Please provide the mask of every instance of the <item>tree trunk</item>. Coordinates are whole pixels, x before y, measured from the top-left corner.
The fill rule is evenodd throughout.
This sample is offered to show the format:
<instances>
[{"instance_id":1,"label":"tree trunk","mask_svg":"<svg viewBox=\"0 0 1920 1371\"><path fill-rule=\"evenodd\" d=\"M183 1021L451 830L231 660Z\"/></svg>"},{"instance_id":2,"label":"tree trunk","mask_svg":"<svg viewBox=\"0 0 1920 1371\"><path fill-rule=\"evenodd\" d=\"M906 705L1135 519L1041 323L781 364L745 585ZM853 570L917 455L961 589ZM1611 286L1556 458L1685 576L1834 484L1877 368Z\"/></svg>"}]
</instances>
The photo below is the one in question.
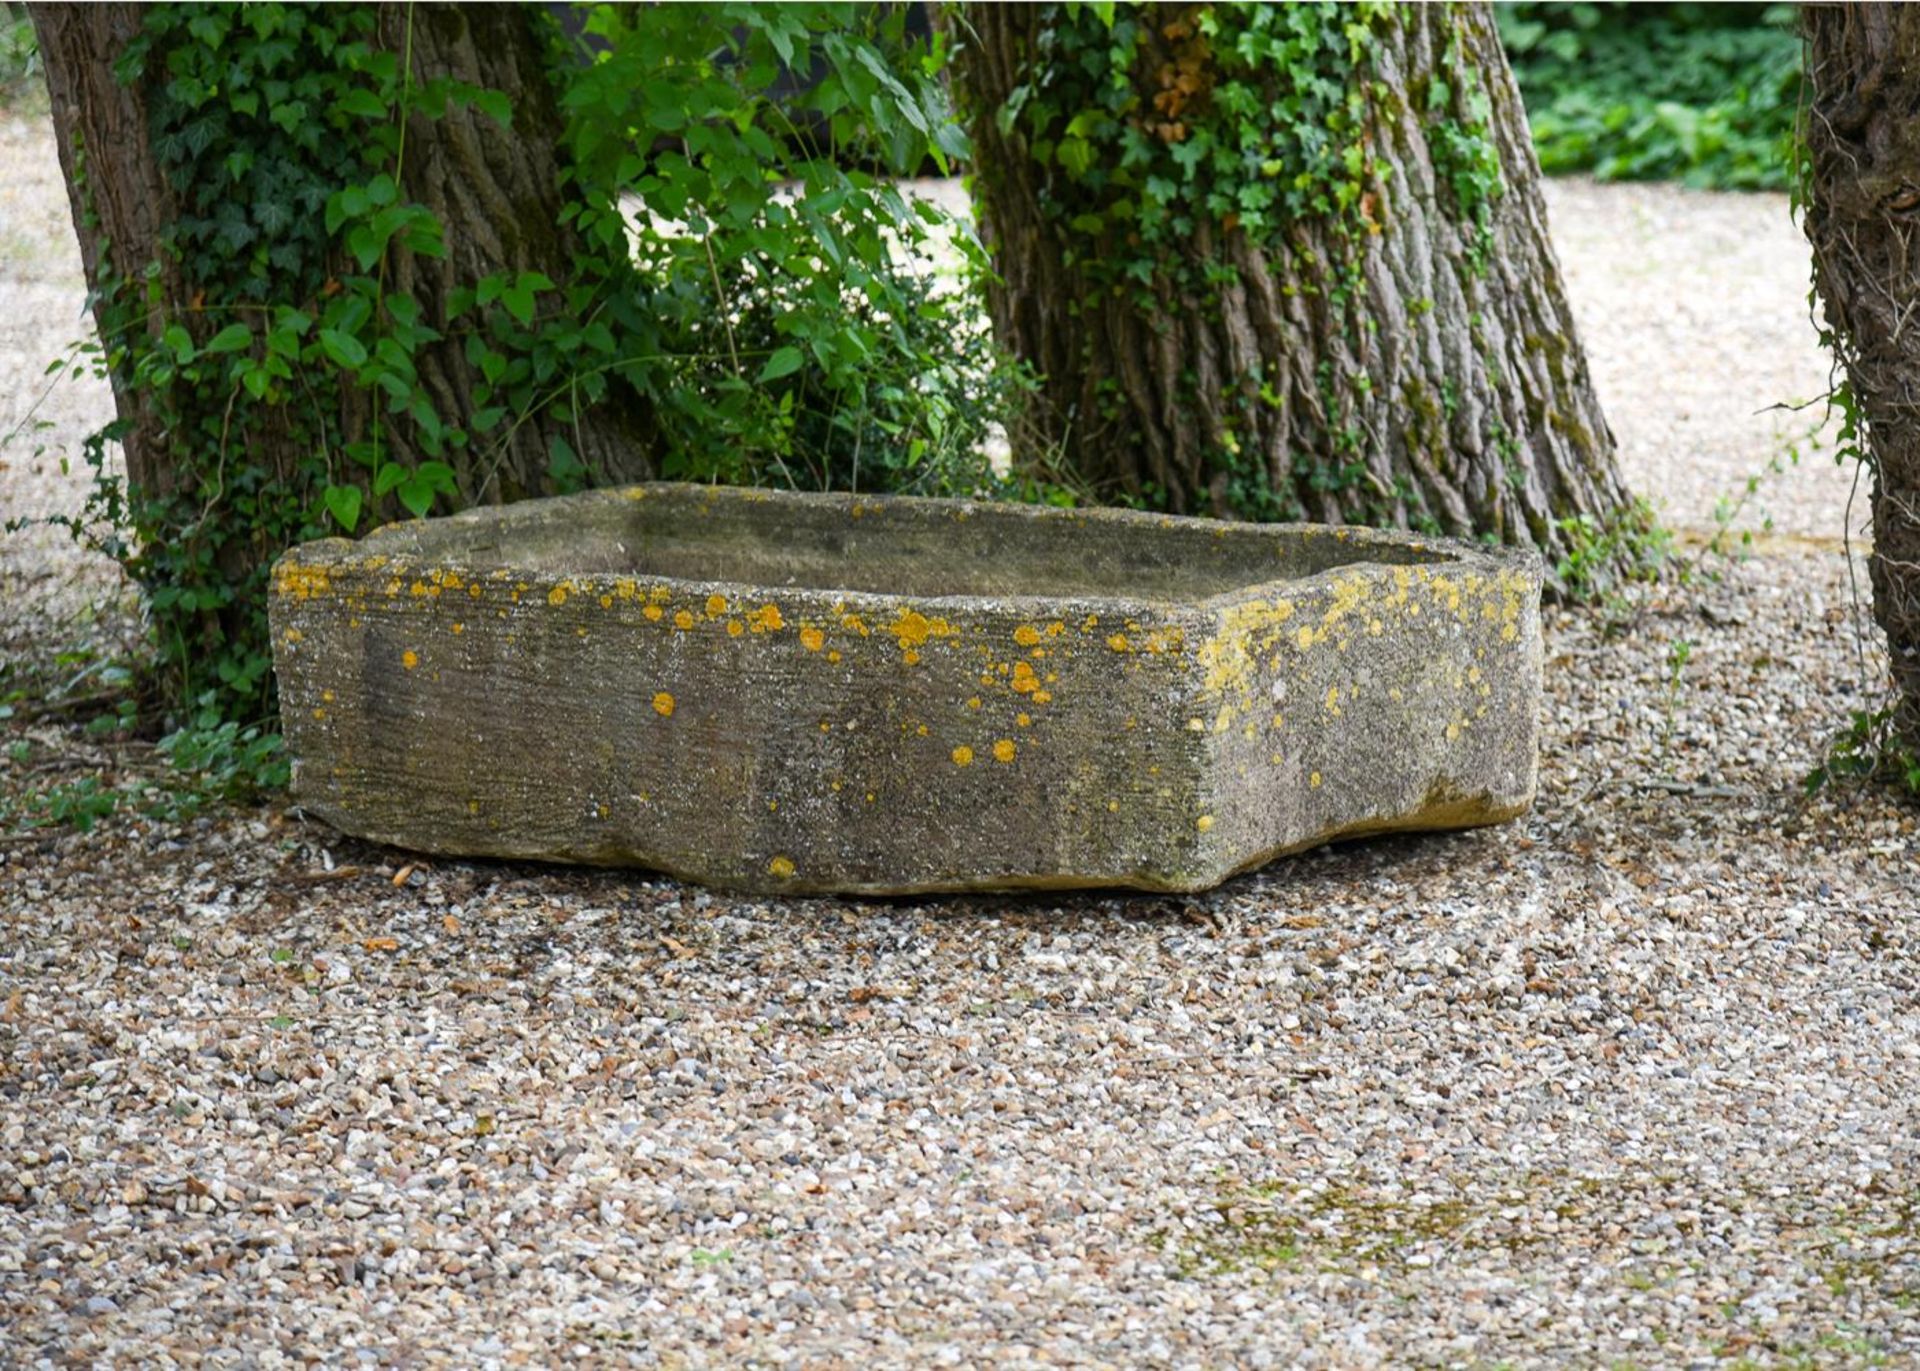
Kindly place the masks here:
<instances>
[{"instance_id":1,"label":"tree trunk","mask_svg":"<svg viewBox=\"0 0 1920 1371\"><path fill-rule=\"evenodd\" d=\"M571 278L580 245L560 221L560 112L546 75L533 7L517 5L393 4L378 7L375 45L397 55L411 51L414 86L442 77L504 92L512 101L512 131L503 130L477 108L452 105L435 118L412 115L407 132L402 191L440 218L448 255L436 261L392 246L392 284L421 300L427 323L445 331L448 294L495 271L540 271L558 283ZM140 31L145 5L41 3L30 6L47 77L58 144L90 288L111 280L136 281L151 262L159 264L161 296L154 320L183 321L202 343L225 321L195 312L194 301L220 284L187 279L162 244L181 209L150 143L149 101L167 74L152 69L130 86L116 80L114 63ZM615 391L609 403L572 416L559 408L534 415L483 469L466 454L450 454L463 502L505 500L545 491L551 439L564 435L591 472L603 480L642 479L652 474L644 418L635 402ZM150 397L114 376L130 486L151 495L166 495L181 481ZM466 423L476 376L455 341L428 345L415 359L422 383L448 424ZM276 444L272 433L249 433L249 458L267 466L274 479L288 480L305 454ZM335 430L348 439L365 434L374 412L374 396L349 390ZM96 316L105 328L107 300L96 293ZM411 463L402 433L393 457Z\"/></svg>"},{"instance_id":2,"label":"tree trunk","mask_svg":"<svg viewBox=\"0 0 1920 1371\"><path fill-rule=\"evenodd\" d=\"M1570 550L1563 521L1582 515L1611 528L1633 508L1614 464L1613 441L1591 384L1554 253L1523 111L1486 6L1404 6L1403 18L1375 21L1353 89L1369 93L1360 142L1373 170L1351 212L1299 216L1250 233L1237 210L1199 214L1144 288L1112 280L1114 260L1140 256L1137 235L1072 220L1086 200L1046 153L1074 132L1064 117L1039 127L1029 113L1061 73L1053 27L1084 20L1055 5L974 4L943 18L956 35L955 87L975 147L978 218L1000 280L989 292L998 337L1044 377L1029 438L1108 495L1212 515L1386 523L1536 546L1552 559ZM1218 90L1254 82L1265 105L1287 94L1288 72L1235 60L1224 38L1216 52L1205 37L1230 11L1200 4L1137 8L1148 33L1126 74L1135 94L1122 117L1138 148L1235 136ZM1465 133L1479 138L1486 194L1463 193L1458 148L1438 141ZM1303 7L1336 25L1353 17L1344 7Z\"/></svg>"},{"instance_id":3,"label":"tree trunk","mask_svg":"<svg viewBox=\"0 0 1920 1371\"><path fill-rule=\"evenodd\" d=\"M1804 124L1809 164L1804 225L1813 247L1815 287L1865 433L1864 459L1871 473L1873 545L1869 561L1876 619L1887 634L1898 699L1895 732L1910 747L1920 748L1920 408L1914 397L1920 378L1920 328L1909 328L1920 305L1920 120L1920 9L1893 3L1803 7L1811 110Z\"/></svg>"}]
</instances>

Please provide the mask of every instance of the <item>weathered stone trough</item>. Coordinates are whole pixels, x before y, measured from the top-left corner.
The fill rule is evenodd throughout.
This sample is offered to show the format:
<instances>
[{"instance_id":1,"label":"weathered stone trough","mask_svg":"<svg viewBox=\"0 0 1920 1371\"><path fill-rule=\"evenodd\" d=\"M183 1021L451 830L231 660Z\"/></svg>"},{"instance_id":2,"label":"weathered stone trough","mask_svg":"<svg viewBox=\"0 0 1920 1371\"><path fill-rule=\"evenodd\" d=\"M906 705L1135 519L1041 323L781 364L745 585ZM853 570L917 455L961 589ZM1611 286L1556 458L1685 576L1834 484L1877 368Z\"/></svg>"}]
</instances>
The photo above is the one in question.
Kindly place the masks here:
<instances>
[{"instance_id":1,"label":"weathered stone trough","mask_svg":"<svg viewBox=\"0 0 1920 1371\"><path fill-rule=\"evenodd\" d=\"M1224 523L1129 513L650 484L484 510L299 546L276 564L270 603L276 661L297 801L345 832L423 852L646 866L715 885L761 891L906 892L1093 885L1195 891L1281 854L1354 834L1489 824L1521 813L1534 793L1541 674L1538 561L1528 554L1368 530Z\"/></svg>"}]
</instances>

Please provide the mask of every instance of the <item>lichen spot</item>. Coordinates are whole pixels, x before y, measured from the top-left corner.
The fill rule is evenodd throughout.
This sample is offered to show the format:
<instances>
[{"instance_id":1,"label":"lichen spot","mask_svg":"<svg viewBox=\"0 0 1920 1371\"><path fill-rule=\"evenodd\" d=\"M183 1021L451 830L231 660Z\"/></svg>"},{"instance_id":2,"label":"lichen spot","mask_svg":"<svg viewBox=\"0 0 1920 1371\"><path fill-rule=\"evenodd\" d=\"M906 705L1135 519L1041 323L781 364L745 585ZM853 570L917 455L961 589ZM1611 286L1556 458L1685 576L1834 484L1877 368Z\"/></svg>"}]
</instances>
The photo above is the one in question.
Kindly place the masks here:
<instances>
[{"instance_id":1,"label":"lichen spot","mask_svg":"<svg viewBox=\"0 0 1920 1371\"><path fill-rule=\"evenodd\" d=\"M766 604L750 616L750 623L754 632L777 632L785 627L785 621L778 607L773 604Z\"/></svg>"},{"instance_id":2,"label":"lichen spot","mask_svg":"<svg viewBox=\"0 0 1920 1371\"><path fill-rule=\"evenodd\" d=\"M1197 733L1204 733L1207 727L1205 722L1202 718L1195 716L1188 719L1186 727L1189 731Z\"/></svg>"},{"instance_id":3,"label":"lichen spot","mask_svg":"<svg viewBox=\"0 0 1920 1371\"><path fill-rule=\"evenodd\" d=\"M1039 682L1030 665L1025 662L1016 662L1012 664L1010 686L1016 693L1031 694L1038 688Z\"/></svg>"},{"instance_id":4,"label":"lichen spot","mask_svg":"<svg viewBox=\"0 0 1920 1371\"><path fill-rule=\"evenodd\" d=\"M681 610L674 615L674 622L676 627L684 631L692 629L695 621L693 615L688 610Z\"/></svg>"},{"instance_id":5,"label":"lichen spot","mask_svg":"<svg viewBox=\"0 0 1920 1371\"><path fill-rule=\"evenodd\" d=\"M482 587L478 582L467 584L467 590L471 598L478 599L482 597L483 593Z\"/></svg>"},{"instance_id":6,"label":"lichen spot","mask_svg":"<svg viewBox=\"0 0 1920 1371\"><path fill-rule=\"evenodd\" d=\"M838 664L842 659L841 653L837 650L831 650L827 655L828 661L832 664Z\"/></svg>"},{"instance_id":7,"label":"lichen spot","mask_svg":"<svg viewBox=\"0 0 1920 1371\"><path fill-rule=\"evenodd\" d=\"M642 608L643 615L649 622L658 622L663 616L664 612L659 604L649 603Z\"/></svg>"},{"instance_id":8,"label":"lichen spot","mask_svg":"<svg viewBox=\"0 0 1920 1371\"><path fill-rule=\"evenodd\" d=\"M969 698L966 702L967 709L977 710L982 708L983 703L981 697L976 695Z\"/></svg>"},{"instance_id":9,"label":"lichen spot","mask_svg":"<svg viewBox=\"0 0 1920 1371\"><path fill-rule=\"evenodd\" d=\"M785 855L777 855L769 862L768 869L771 875L779 879L787 879L792 877L796 870L794 862Z\"/></svg>"},{"instance_id":10,"label":"lichen spot","mask_svg":"<svg viewBox=\"0 0 1920 1371\"><path fill-rule=\"evenodd\" d=\"M1013 632L1014 641L1022 647L1032 647L1040 642L1040 634L1031 624L1021 624Z\"/></svg>"},{"instance_id":11,"label":"lichen spot","mask_svg":"<svg viewBox=\"0 0 1920 1371\"><path fill-rule=\"evenodd\" d=\"M1211 831L1214 825L1214 817L1209 814L1199 815L1196 821L1196 829L1203 834Z\"/></svg>"},{"instance_id":12,"label":"lichen spot","mask_svg":"<svg viewBox=\"0 0 1920 1371\"><path fill-rule=\"evenodd\" d=\"M1031 718L1025 711L1017 714L1015 722L1020 727L1025 728L1031 726Z\"/></svg>"},{"instance_id":13,"label":"lichen spot","mask_svg":"<svg viewBox=\"0 0 1920 1371\"><path fill-rule=\"evenodd\" d=\"M1297 631L1296 642L1299 649L1305 650L1311 647L1315 637L1314 631L1311 626L1304 625Z\"/></svg>"},{"instance_id":14,"label":"lichen spot","mask_svg":"<svg viewBox=\"0 0 1920 1371\"><path fill-rule=\"evenodd\" d=\"M907 649L903 654L903 660L906 665L910 666L917 665L921 659L918 651L913 649Z\"/></svg>"},{"instance_id":15,"label":"lichen spot","mask_svg":"<svg viewBox=\"0 0 1920 1371\"><path fill-rule=\"evenodd\" d=\"M743 635L746 630L745 624L739 618L728 621L727 632L730 637L738 637Z\"/></svg>"},{"instance_id":16,"label":"lichen spot","mask_svg":"<svg viewBox=\"0 0 1920 1371\"><path fill-rule=\"evenodd\" d=\"M602 609L611 609L615 598L610 594L604 594L599 597L599 603Z\"/></svg>"},{"instance_id":17,"label":"lichen spot","mask_svg":"<svg viewBox=\"0 0 1920 1371\"><path fill-rule=\"evenodd\" d=\"M1065 624L1061 621L1056 620L1049 623L1045 631L1048 638L1057 638L1065 632Z\"/></svg>"},{"instance_id":18,"label":"lichen spot","mask_svg":"<svg viewBox=\"0 0 1920 1371\"><path fill-rule=\"evenodd\" d=\"M289 628L283 636L285 642L290 645L297 644L303 640L303 633L298 628Z\"/></svg>"},{"instance_id":19,"label":"lichen spot","mask_svg":"<svg viewBox=\"0 0 1920 1371\"><path fill-rule=\"evenodd\" d=\"M1459 738L1461 731L1460 726L1458 722L1450 722L1447 726L1445 732L1448 741L1455 741Z\"/></svg>"},{"instance_id":20,"label":"lichen spot","mask_svg":"<svg viewBox=\"0 0 1920 1371\"><path fill-rule=\"evenodd\" d=\"M568 593L566 585L556 585L550 591L547 598L549 604L556 607L564 604L567 598Z\"/></svg>"},{"instance_id":21,"label":"lichen spot","mask_svg":"<svg viewBox=\"0 0 1920 1371\"><path fill-rule=\"evenodd\" d=\"M1115 633L1107 638L1107 646L1116 653L1125 653L1131 651L1131 645L1126 635L1122 633Z\"/></svg>"},{"instance_id":22,"label":"lichen spot","mask_svg":"<svg viewBox=\"0 0 1920 1371\"><path fill-rule=\"evenodd\" d=\"M1033 702L1037 704L1045 704L1050 702L1053 697L1049 691L1043 689L1034 691L1032 698Z\"/></svg>"},{"instance_id":23,"label":"lichen spot","mask_svg":"<svg viewBox=\"0 0 1920 1371\"><path fill-rule=\"evenodd\" d=\"M675 699L669 692L662 691L655 694L652 700L652 707L662 718L671 717L675 708Z\"/></svg>"},{"instance_id":24,"label":"lichen spot","mask_svg":"<svg viewBox=\"0 0 1920 1371\"><path fill-rule=\"evenodd\" d=\"M451 625L451 632L456 635L464 634L465 625L461 622L456 622Z\"/></svg>"},{"instance_id":25,"label":"lichen spot","mask_svg":"<svg viewBox=\"0 0 1920 1371\"><path fill-rule=\"evenodd\" d=\"M802 645L807 651L814 652L820 651L824 645L824 634L819 628L810 625L801 627L799 638Z\"/></svg>"},{"instance_id":26,"label":"lichen spot","mask_svg":"<svg viewBox=\"0 0 1920 1371\"><path fill-rule=\"evenodd\" d=\"M972 763L974 756L972 749L964 744L954 748L951 754L951 759L956 766L965 767Z\"/></svg>"},{"instance_id":27,"label":"lichen spot","mask_svg":"<svg viewBox=\"0 0 1920 1371\"><path fill-rule=\"evenodd\" d=\"M404 669L413 670L418 666L419 660L417 653L411 649L406 649L402 655L402 664Z\"/></svg>"},{"instance_id":28,"label":"lichen spot","mask_svg":"<svg viewBox=\"0 0 1920 1371\"><path fill-rule=\"evenodd\" d=\"M1315 771L1310 774L1309 781L1310 788L1319 788L1322 783L1322 775L1319 771Z\"/></svg>"},{"instance_id":29,"label":"lichen spot","mask_svg":"<svg viewBox=\"0 0 1920 1371\"><path fill-rule=\"evenodd\" d=\"M1000 739L995 742L992 749L996 761L1003 763L1011 763L1017 754L1017 747L1011 739Z\"/></svg>"},{"instance_id":30,"label":"lichen spot","mask_svg":"<svg viewBox=\"0 0 1920 1371\"><path fill-rule=\"evenodd\" d=\"M719 618L727 612L727 603L724 597L716 593L708 597L705 608L709 618Z\"/></svg>"}]
</instances>

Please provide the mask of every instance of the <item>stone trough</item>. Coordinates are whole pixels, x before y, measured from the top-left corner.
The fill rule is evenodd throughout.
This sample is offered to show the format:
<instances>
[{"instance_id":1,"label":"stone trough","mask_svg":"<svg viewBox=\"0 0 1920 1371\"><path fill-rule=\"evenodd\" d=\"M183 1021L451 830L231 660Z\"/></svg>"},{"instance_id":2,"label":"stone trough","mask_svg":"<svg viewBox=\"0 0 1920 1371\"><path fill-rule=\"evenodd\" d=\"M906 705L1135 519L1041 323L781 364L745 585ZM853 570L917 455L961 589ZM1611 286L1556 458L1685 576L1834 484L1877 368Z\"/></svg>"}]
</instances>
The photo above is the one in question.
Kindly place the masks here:
<instances>
[{"instance_id":1,"label":"stone trough","mask_svg":"<svg viewBox=\"0 0 1920 1371\"><path fill-rule=\"evenodd\" d=\"M299 546L275 566L270 604L275 655L297 802L349 834L424 852L643 866L713 885L754 891L891 893L1093 886L1193 892L1291 851L1351 835L1489 824L1522 813L1534 791L1540 696L1539 566L1533 555L1370 530L1226 523L1132 513L660 484L492 508Z\"/></svg>"}]
</instances>

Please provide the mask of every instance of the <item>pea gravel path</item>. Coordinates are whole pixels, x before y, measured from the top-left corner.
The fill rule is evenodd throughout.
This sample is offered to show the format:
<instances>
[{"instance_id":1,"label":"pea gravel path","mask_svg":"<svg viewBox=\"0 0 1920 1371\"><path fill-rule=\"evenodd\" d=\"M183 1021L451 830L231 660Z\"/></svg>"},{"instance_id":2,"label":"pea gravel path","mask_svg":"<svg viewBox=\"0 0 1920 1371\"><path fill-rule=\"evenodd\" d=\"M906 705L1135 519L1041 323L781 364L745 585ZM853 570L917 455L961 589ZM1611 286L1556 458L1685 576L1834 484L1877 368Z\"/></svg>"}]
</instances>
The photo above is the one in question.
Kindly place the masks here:
<instances>
[{"instance_id":1,"label":"pea gravel path","mask_svg":"<svg viewBox=\"0 0 1920 1371\"><path fill-rule=\"evenodd\" d=\"M1870 792L1799 793L1820 743L1879 674L1857 649L1847 571L1824 515L1754 560L1613 607L1550 616L1547 739L1540 805L1517 825L1468 834L1360 843L1282 863L1202 899L971 900L941 903L748 902L627 875L460 863L416 865L276 810L0 841L0 1364L729 1365L1893 1365L1920 1361L1920 845L1913 814ZM1775 441L1728 418L1820 376L1797 310L1804 290L1776 200L1562 184L1552 188L1577 303L1631 474L1683 524L1710 521L1717 482ZM76 316L79 296L43 128L0 124L0 426ZM132 625L109 576L37 533L0 542L0 668L34 680L60 646L125 642ZM0 760L5 790L138 751L44 718L6 724L31 760ZM6 512L62 507L78 487L15 445L0 456ZM1650 250L1725 278L1685 286L1740 310L1676 310L1673 282L1626 283ZM73 387L47 411L68 441L105 405L98 388ZM1786 505L1845 498L1839 474L1806 465ZM1696 252L1690 233L1771 246ZM1672 411L1679 377L1706 410Z\"/></svg>"}]
</instances>

